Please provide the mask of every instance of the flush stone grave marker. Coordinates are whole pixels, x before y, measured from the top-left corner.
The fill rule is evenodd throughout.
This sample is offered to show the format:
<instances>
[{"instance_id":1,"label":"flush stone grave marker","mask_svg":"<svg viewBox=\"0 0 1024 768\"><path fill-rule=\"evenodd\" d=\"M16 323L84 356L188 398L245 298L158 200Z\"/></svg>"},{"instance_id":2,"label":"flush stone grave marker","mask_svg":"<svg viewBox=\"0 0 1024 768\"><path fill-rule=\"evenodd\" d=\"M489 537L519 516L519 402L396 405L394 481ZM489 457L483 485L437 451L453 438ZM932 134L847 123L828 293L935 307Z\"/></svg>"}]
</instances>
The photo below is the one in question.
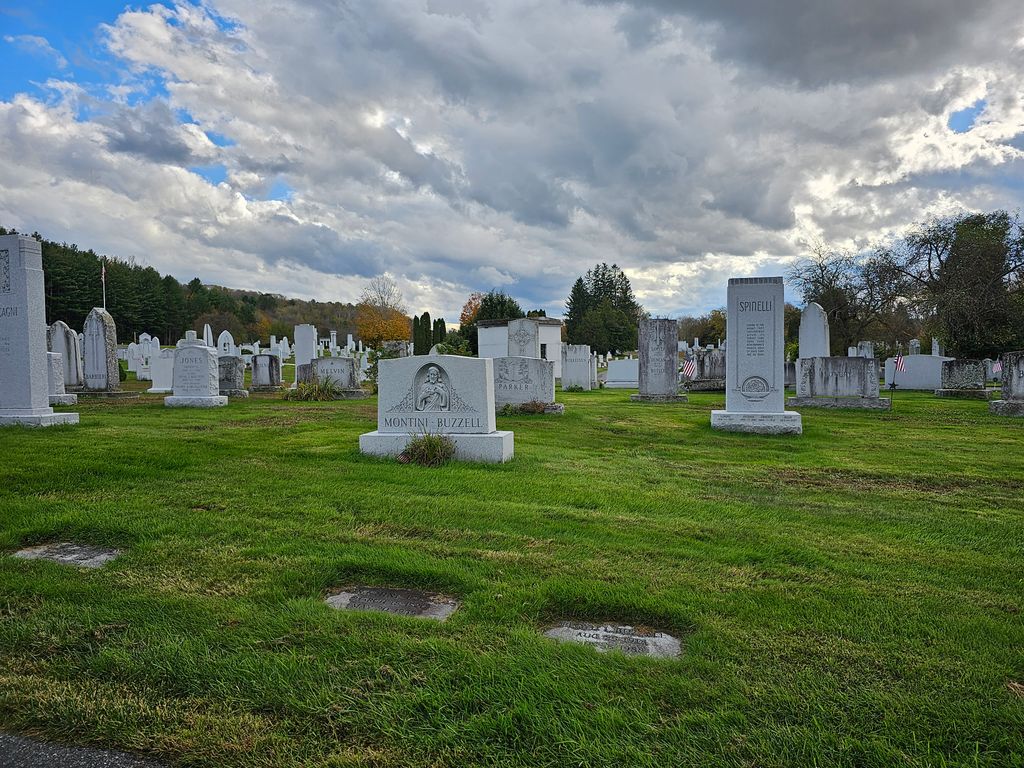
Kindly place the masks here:
<instances>
[{"instance_id":1,"label":"flush stone grave marker","mask_svg":"<svg viewBox=\"0 0 1024 768\"><path fill-rule=\"evenodd\" d=\"M59 424L76 424L80 419L78 413L54 413L49 403L49 361L47 349L47 327L45 321L45 300L40 243L33 238L17 235L0 236L0 425L49 426Z\"/></svg>"},{"instance_id":2,"label":"flush stone grave marker","mask_svg":"<svg viewBox=\"0 0 1024 768\"><path fill-rule=\"evenodd\" d=\"M727 291L726 409L711 411L711 427L716 430L770 434L802 434L801 414L784 410L784 380L783 277L759 277L755 278L730 278Z\"/></svg>"},{"instance_id":3,"label":"flush stone grave marker","mask_svg":"<svg viewBox=\"0 0 1024 768\"><path fill-rule=\"evenodd\" d=\"M678 394L679 387L678 364L678 322L671 319L642 319L639 328L639 352L638 381L639 393L630 396L630 400L646 402L686 402L687 398Z\"/></svg>"},{"instance_id":4,"label":"flush stone grave marker","mask_svg":"<svg viewBox=\"0 0 1024 768\"><path fill-rule=\"evenodd\" d=\"M409 589L357 586L329 596L324 601L331 607L342 610L381 612L404 616L444 621L458 609L460 603L453 598L435 593Z\"/></svg>"},{"instance_id":5,"label":"flush stone grave marker","mask_svg":"<svg viewBox=\"0 0 1024 768\"><path fill-rule=\"evenodd\" d=\"M66 542L61 542L29 547L15 552L13 556L22 559L41 559L82 568L99 568L119 556L121 552L116 549L90 545L85 545Z\"/></svg>"},{"instance_id":6,"label":"flush stone grave marker","mask_svg":"<svg viewBox=\"0 0 1024 768\"><path fill-rule=\"evenodd\" d=\"M544 636L558 641L589 645L599 652L617 650L629 655L659 658L670 658L679 657L681 650L681 642L670 634L623 625L605 624L572 621L562 623L544 632Z\"/></svg>"},{"instance_id":7,"label":"flush stone grave marker","mask_svg":"<svg viewBox=\"0 0 1024 768\"><path fill-rule=\"evenodd\" d=\"M198 339L195 331L188 331L185 340L179 342L179 346L174 350L173 395L163 398L166 407L217 407L227 405L228 398L219 394L219 372L217 350Z\"/></svg>"}]
</instances>

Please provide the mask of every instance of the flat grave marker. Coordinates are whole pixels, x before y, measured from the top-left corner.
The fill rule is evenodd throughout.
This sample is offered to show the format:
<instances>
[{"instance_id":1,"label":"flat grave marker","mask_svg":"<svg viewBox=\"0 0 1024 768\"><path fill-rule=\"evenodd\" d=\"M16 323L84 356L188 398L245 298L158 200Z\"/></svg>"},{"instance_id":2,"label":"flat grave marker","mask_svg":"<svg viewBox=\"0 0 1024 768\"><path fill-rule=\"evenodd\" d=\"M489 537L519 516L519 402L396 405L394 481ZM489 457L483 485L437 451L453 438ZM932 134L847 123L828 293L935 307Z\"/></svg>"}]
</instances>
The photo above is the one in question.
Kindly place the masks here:
<instances>
[{"instance_id":1,"label":"flat grave marker","mask_svg":"<svg viewBox=\"0 0 1024 768\"><path fill-rule=\"evenodd\" d=\"M460 604L458 600L441 594L411 589L359 586L355 586L328 596L325 601L331 607L341 610L369 612L381 612L404 616L444 621L457 610Z\"/></svg>"},{"instance_id":2,"label":"flat grave marker","mask_svg":"<svg viewBox=\"0 0 1024 768\"><path fill-rule=\"evenodd\" d=\"M675 658L681 655L681 644L678 639L666 633L623 625L570 621L563 622L544 632L544 636L560 642L568 642L587 645L600 652L619 650L627 655L657 658Z\"/></svg>"},{"instance_id":3,"label":"flat grave marker","mask_svg":"<svg viewBox=\"0 0 1024 768\"><path fill-rule=\"evenodd\" d=\"M117 549L93 545L87 545L70 542L58 542L28 547L14 553L14 557L22 559L41 559L82 568L99 568L118 557L122 552Z\"/></svg>"}]
</instances>

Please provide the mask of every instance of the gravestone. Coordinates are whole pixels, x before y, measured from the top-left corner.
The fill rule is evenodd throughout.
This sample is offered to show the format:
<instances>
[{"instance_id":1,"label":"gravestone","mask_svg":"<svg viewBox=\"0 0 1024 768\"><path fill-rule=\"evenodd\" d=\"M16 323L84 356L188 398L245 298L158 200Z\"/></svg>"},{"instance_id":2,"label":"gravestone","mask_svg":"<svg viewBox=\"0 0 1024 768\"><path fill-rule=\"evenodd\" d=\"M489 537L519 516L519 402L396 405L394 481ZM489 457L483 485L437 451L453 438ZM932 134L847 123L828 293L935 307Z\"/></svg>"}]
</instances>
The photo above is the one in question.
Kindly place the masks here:
<instances>
[{"instance_id":1,"label":"gravestone","mask_svg":"<svg viewBox=\"0 0 1024 768\"><path fill-rule=\"evenodd\" d=\"M909 355L903 358L904 371L895 371L894 358L888 358L884 365L884 381L887 386L893 384L894 378L898 389L909 390L929 390L933 392L937 389L941 388L942 364L951 358L929 355Z\"/></svg>"},{"instance_id":2,"label":"gravestone","mask_svg":"<svg viewBox=\"0 0 1024 768\"><path fill-rule=\"evenodd\" d=\"M45 296L40 243L33 238L17 235L0 236L0 425L46 426L79 423L78 413L55 413L49 403L49 379L50 360L47 349L47 327L45 321Z\"/></svg>"},{"instance_id":3,"label":"gravestone","mask_svg":"<svg viewBox=\"0 0 1024 768\"><path fill-rule=\"evenodd\" d=\"M944 356L942 346L938 338L932 337L931 356Z\"/></svg>"},{"instance_id":4,"label":"gravestone","mask_svg":"<svg viewBox=\"0 0 1024 768\"><path fill-rule=\"evenodd\" d=\"M575 345L565 344L562 351L562 365L561 386L563 391L571 387L588 391L592 389L592 377L591 350L588 345Z\"/></svg>"},{"instance_id":5,"label":"gravestone","mask_svg":"<svg viewBox=\"0 0 1024 768\"><path fill-rule=\"evenodd\" d=\"M150 394L167 394L173 392L173 378L175 349L163 349L153 355L150 365L151 371L151 388L146 391Z\"/></svg>"},{"instance_id":6,"label":"gravestone","mask_svg":"<svg viewBox=\"0 0 1024 768\"><path fill-rule=\"evenodd\" d=\"M711 427L717 430L766 434L802 434L801 414L784 410L784 298L782 277L758 277L754 278L730 278L727 291L727 322L726 409L711 412Z\"/></svg>"},{"instance_id":7,"label":"gravestone","mask_svg":"<svg viewBox=\"0 0 1024 768\"><path fill-rule=\"evenodd\" d=\"M848 349L848 357L859 357L859 348L855 346L849 346Z\"/></svg>"},{"instance_id":8,"label":"gravestone","mask_svg":"<svg viewBox=\"0 0 1024 768\"><path fill-rule=\"evenodd\" d=\"M311 362L318 357L317 330L315 326L308 324L294 326L294 333L295 339L294 348L296 371L295 383L311 382L312 378L312 371ZM310 366L306 368L299 368L302 366Z\"/></svg>"},{"instance_id":9,"label":"gravestone","mask_svg":"<svg viewBox=\"0 0 1024 768\"><path fill-rule=\"evenodd\" d=\"M116 392L120 390L119 370L117 359L117 349L116 328L112 316L103 308L93 308L87 316L84 327L84 340L83 347L85 392Z\"/></svg>"},{"instance_id":10,"label":"gravestone","mask_svg":"<svg viewBox=\"0 0 1024 768\"><path fill-rule=\"evenodd\" d=\"M229 331L225 330L218 335L217 343L218 355L221 357L237 357L239 353L232 335Z\"/></svg>"},{"instance_id":11,"label":"gravestone","mask_svg":"<svg viewBox=\"0 0 1024 768\"><path fill-rule=\"evenodd\" d=\"M282 387L281 366L281 360L277 355L269 354L261 354L252 356L251 365L252 373L251 392L276 392Z\"/></svg>"},{"instance_id":12,"label":"gravestone","mask_svg":"<svg viewBox=\"0 0 1024 768\"><path fill-rule=\"evenodd\" d=\"M224 396L246 398L250 394L244 387L244 379L245 365L243 359L239 356L230 356L218 355L218 384L219 394Z\"/></svg>"},{"instance_id":13,"label":"gravestone","mask_svg":"<svg viewBox=\"0 0 1024 768\"><path fill-rule=\"evenodd\" d=\"M678 324L676 320L660 318L645 318L640 321L639 332L638 393L629 397L634 401L659 403L670 402L687 402L687 397L679 395L678 350Z\"/></svg>"},{"instance_id":14,"label":"gravestone","mask_svg":"<svg viewBox=\"0 0 1024 768\"><path fill-rule=\"evenodd\" d=\"M84 376L82 364L81 351L78 335L64 321L57 321L49 329L49 345L50 351L60 354L64 370L64 382L67 389L78 389L84 384Z\"/></svg>"},{"instance_id":15,"label":"gravestone","mask_svg":"<svg viewBox=\"0 0 1024 768\"><path fill-rule=\"evenodd\" d=\"M453 440L456 459L496 463L510 460L514 453L514 434L510 431L496 431L493 362L490 358L472 358L448 355L386 359L378 360L378 430L360 436L360 449L362 453L379 456L400 456L413 436L427 434L445 434Z\"/></svg>"},{"instance_id":16,"label":"gravestone","mask_svg":"<svg viewBox=\"0 0 1024 768\"><path fill-rule=\"evenodd\" d=\"M878 365L876 359L857 357L817 357L799 359L796 364L797 372L797 396L786 399L786 405L792 407L853 408L888 410L891 404L889 398L880 398Z\"/></svg>"},{"instance_id":17,"label":"gravestone","mask_svg":"<svg viewBox=\"0 0 1024 768\"><path fill-rule=\"evenodd\" d=\"M912 339L908 344L908 355L921 355L921 344L920 340L916 339Z\"/></svg>"},{"instance_id":18,"label":"gravestone","mask_svg":"<svg viewBox=\"0 0 1024 768\"><path fill-rule=\"evenodd\" d=\"M214 341L212 329L209 324L205 324L203 330L203 343L207 346L214 347Z\"/></svg>"},{"instance_id":19,"label":"gravestone","mask_svg":"<svg viewBox=\"0 0 1024 768\"><path fill-rule=\"evenodd\" d=\"M190 407L203 408L224 406L228 404L228 397L219 394L219 371L217 351L215 347L208 345L198 339L195 331L187 331L185 340L179 342L178 347L174 350L173 395L163 398L166 407Z\"/></svg>"},{"instance_id":20,"label":"gravestone","mask_svg":"<svg viewBox=\"0 0 1024 768\"><path fill-rule=\"evenodd\" d=\"M60 353L47 353L48 365L48 400L50 406L68 406L77 404L78 400L76 395L66 393L63 376L63 362Z\"/></svg>"},{"instance_id":21,"label":"gravestone","mask_svg":"<svg viewBox=\"0 0 1024 768\"><path fill-rule=\"evenodd\" d=\"M681 654L681 642L670 634L630 626L576 621L562 623L544 632L544 636L558 641L587 645L600 652L616 650L628 655L658 658L675 658Z\"/></svg>"},{"instance_id":22,"label":"gravestone","mask_svg":"<svg viewBox=\"0 0 1024 768\"><path fill-rule=\"evenodd\" d=\"M940 397L950 397L964 399L976 399L987 400L986 379L985 364L979 360L954 359L943 361L941 369L941 384L934 394Z\"/></svg>"},{"instance_id":23,"label":"gravestone","mask_svg":"<svg viewBox=\"0 0 1024 768\"><path fill-rule=\"evenodd\" d=\"M134 342L130 342L127 346L125 352L125 359L127 363L127 370L131 373L137 373L142 357L141 346Z\"/></svg>"},{"instance_id":24,"label":"gravestone","mask_svg":"<svg viewBox=\"0 0 1024 768\"><path fill-rule=\"evenodd\" d=\"M22 559L42 559L66 565L85 568L98 568L113 560L122 553L118 550L113 548L79 544L68 542L60 542L28 547L14 553L14 557Z\"/></svg>"},{"instance_id":25,"label":"gravestone","mask_svg":"<svg viewBox=\"0 0 1024 768\"><path fill-rule=\"evenodd\" d=\"M809 302L802 312L799 328L799 358L830 357L830 332L826 313L818 303Z\"/></svg>"},{"instance_id":26,"label":"gravestone","mask_svg":"<svg viewBox=\"0 0 1024 768\"><path fill-rule=\"evenodd\" d=\"M639 360L633 359L625 359L623 360L612 360L608 362L605 387L613 389L635 389L639 387Z\"/></svg>"},{"instance_id":27,"label":"gravestone","mask_svg":"<svg viewBox=\"0 0 1024 768\"><path fill-rule=\"evenodd\" d=\"M530 357L537 358L541 357L539 324L536 320L529 318L519 318L508 322L508 357Z\"/></svg>"},{"instance_id":28,"label":"gravestone","mask_svg":"<svg viewBox=\"0 0 1024 768\"><path fill-rule=\"evenodd\" d=\"M599 387L598 370L598 360L596 354L591 354L590 377L590 389L596 389Z\"/></svg>"},{"instance_id":29,"label":"gravestone","mask_svg":"<svg viewBox=\"0 0 1024 768\"><path fill-rule=\"evenodd\" d=\"M457 599L436 593L410 589L356 586L328 596L325 601L330 606L338 610L381 612L403 616L430 619L443 622L456 611L460 604Z\"/></svg>"},{"instance_id":30,"label":"gravestone","mask_svg":"<svg viewBox=\"0 0 1024 768\"><path fill-rule=\"evenodd\" d=\"M369 393L360 387L358 371L355 358L343 357L332 357L318 358L311 363L313 381L325 381L329 379L339 388L338 399L360 399L368 397Z\"/></svg>"},{"instance_id":31,"label":"gravestone","mask_svg":"<svg viewBox=\"0 0 1024 768\"><path fill-rule=\"evenodd\" d=\"M555 386L554 363L540 358L524 357L493 357L495 407L500 410L507 405L515 407L528 403L544 403L544 413L559 414L564 412L564 405L555 403Z\"/></svg>"},{"instance_id":32,"label":"gravestone","mask_svg":"<svg viewBox=\"0 0 1024 768\"><path fill-rule=\"evenodd\" d=\"M874 359L875 355L873 342L869 341L859 341L857 348L857 355L858 357Z\"/></svg>"},{"instance_id":33,"label":"gravestone","mask_svg":"<svg viewBox=\"0 0 1024 768\"><path fill-rule=\"evenodd\" d=\"M1002 369L1001 378L1001 398L990 403L990 412L1004 416L1024 416L1024 350L1005 353L1001 357Z\"/></svg>"},{"instance_id":34,"label":"gravestone","mask_svg":"<svg viewBox=\"0 0 1024 768\"><path fill-rule=\"evenodd\" d=\"M687 391L724 391L726 375L726 352L722 349L715 349L711 350L695 348L693 354L695 369L695 374L686 385Z\"/></svg>"}]
</instances>

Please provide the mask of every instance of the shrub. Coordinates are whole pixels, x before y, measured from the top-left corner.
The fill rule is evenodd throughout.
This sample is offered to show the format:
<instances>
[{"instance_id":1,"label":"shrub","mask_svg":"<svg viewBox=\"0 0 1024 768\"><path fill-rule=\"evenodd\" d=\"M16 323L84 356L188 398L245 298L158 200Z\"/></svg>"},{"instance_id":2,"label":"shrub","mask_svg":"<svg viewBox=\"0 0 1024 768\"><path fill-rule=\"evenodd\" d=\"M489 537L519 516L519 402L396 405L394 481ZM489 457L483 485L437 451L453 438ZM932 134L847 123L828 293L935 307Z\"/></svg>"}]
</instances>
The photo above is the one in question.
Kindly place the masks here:
<instances>
[{"instance_id":1,"label":"shrub","mask_svg":"<svg viewBox=\"0 0 1024 768\"><path fill-rule=\"evenodd\" d=\"M584 390L582 386L578 385L571 385L567 387L562 386L562 392L583 392Z\"/></svg>"},{"instance_id":2,"label":"shrub","mask_svg":"<svg viewBox=\"0 0 1024 768\"><path fill-rule=\"evenodd\" d=\"M295 401L333 401L341 398L341 389L338 383L328 375L323 378L311 381L298 383L295 389L285 390L284 399Z\"/></svg>"},{"instance_id":3,"label":"shrub","mask_svg":"<svg viewBox=\"0 0 1024 768\"><path fill-rule=\"evenodd\" d=\"M404 452L400 455L399 460L405 462L410 462L429 467L435 467L443 465L452 459L455 453L455 442L447 435L425 433L421 435L414 436L409 442Z\"/></svg>"},{"instance_id":4,"label":"shrub","mask_svg":"<svg viewBox=\"0 0 1024 768\"><path fill-rule=\"evenodd\" d=\"M126 361L120 360L118 361L119 381L124 383L128 378L128 366Z\"/></svg>"},{"instance_id":5,"label":"shrub","mask_svg":"<svg viewBox=\"0 0 1024 768\"><path fill-rule=\"evenodd\" d=\"M506 416L529 415L544 414L548 405L539 401L531 401L526 403L516 404L509 403L504 405L498 415Z\"/></svg>"}]
</instances>

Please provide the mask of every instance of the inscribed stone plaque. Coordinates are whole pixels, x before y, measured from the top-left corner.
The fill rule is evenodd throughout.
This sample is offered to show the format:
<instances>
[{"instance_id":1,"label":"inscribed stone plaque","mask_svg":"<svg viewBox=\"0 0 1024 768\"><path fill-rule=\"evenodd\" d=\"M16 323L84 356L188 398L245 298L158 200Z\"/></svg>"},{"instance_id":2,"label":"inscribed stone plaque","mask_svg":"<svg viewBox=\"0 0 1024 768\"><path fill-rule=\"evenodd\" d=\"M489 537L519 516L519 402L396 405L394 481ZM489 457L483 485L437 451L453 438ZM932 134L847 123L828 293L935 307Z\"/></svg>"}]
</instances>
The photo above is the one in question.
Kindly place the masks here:
<instances>
[{"instance_id":1,"label":"inscribed stone plaque","mask_svg":"<svg viewBox=\"0 0 1024 768\"><path fill-rule=\"evenodd\" d=\"M120 550L104 547L66 542L61 542L29 547L14 553L14 557L24 559L43 559L67 565L86 568L99 568L117 557L121 554Z\"/></svg>"},{"instance_id":2,"label":"inscribed stone plaque","mask_svg":"<svg viewBox=\"0 0 1024 768\"><path fill-rule=\"evenodd\" d=\"M677 658L681 652L681 645L678 639L669 634L630 626L571 621L562 623L544 632L546 637L562 642L570 642L588 645L600 652L618 650L628 655L644 656L659 658Z\"/></svg>"},{"instance_id":3,"label":"inscribed stone plaque","mask_svg":"<svg viewBox=\"0 0 1024 768\"><path fill-rule=\"evenodd\" d=\"M674 319L641 319L639 330L639 354L638 387L641 396L662 397L674 396L678 394L678 323Z\"/></svg>"},{"instance_id":4,"label":"inscribed stone plaque","mask_svg":"<svg viewBox=\"0 0 1024 768\"><path fill-rule=\"evenodd\" d=\"M359 383L355 359L348 357L325 357L315 359L312 364L312 375L315 380L322 381L328 378L341 389L359 389Z\"/></svg>"},{"instance_id":5,"label":"inscribed stone plaque","mask_svg":"<svg viewBox=\"0 0 1024 768\"><path fill-rule=\"evenodd\" d=\"M592 360L591 349L589 345L568 345L563 345L561 385L563 390L573 386L588 391L592 389Z\"/></svg>"},{"instance_id":6,"label":"inscribed stone plaque","mask_svg":"<svg viewBox=\"0 0 1024 768\"><path fill-rule=\"evenodd\" d=\"M527 318L521 318L508 322L508 357L530 357L539 358L541 355L539 333L539 323L535 320Z\"/></svg>"},{"instance_id":7,"label":"inscribed stone plaque","mask_svg":"<svg viewBox=\"0 0 1024 768\"><path fill-rule=\"evenodd\" d=\"M491 360L448 355L436 355L379 360L378 391L378 431L382 433L446 433L483 434L496 432L494 400L493 365Z\"/></svg>"},{"instance_id":8,"label":"inscribed stone plaque","mask_svg":"<svg viewBox=\"0 0 1024 768\"><path fill-rule=\"evenodd\" d=\"M728 283L726 393L726 411L744 413L780 413L784 411L784 344L783 311L783 277L767 277L763 278L731 278Z\"/></svg>"},{"instance_id":9,"label":"inscribed stone plaque","mask_svg":"<svg viewBox=\"0 0 1024 768\"><path fill-rule=\"evenodd\" d=\"M522 357L499 357L493 359L495 398L495 405L499 408L507 404L520 404L533 402L554 403L555 396L554 377L554 363L540 358Z\"/></svg>"},{"instance_id":10,"label":"inscribed stone plaque","mask_svg":"<svg viewBox=\"0 0 1024 768\"><path fill-rule=\"evenodd\" d=\"M356 586L327 597L325 602L332 607L340 610L384 612L397 615L445 621L461 604L453 598L440 594L410 589Z\"/></svg>"}]
</instances>

